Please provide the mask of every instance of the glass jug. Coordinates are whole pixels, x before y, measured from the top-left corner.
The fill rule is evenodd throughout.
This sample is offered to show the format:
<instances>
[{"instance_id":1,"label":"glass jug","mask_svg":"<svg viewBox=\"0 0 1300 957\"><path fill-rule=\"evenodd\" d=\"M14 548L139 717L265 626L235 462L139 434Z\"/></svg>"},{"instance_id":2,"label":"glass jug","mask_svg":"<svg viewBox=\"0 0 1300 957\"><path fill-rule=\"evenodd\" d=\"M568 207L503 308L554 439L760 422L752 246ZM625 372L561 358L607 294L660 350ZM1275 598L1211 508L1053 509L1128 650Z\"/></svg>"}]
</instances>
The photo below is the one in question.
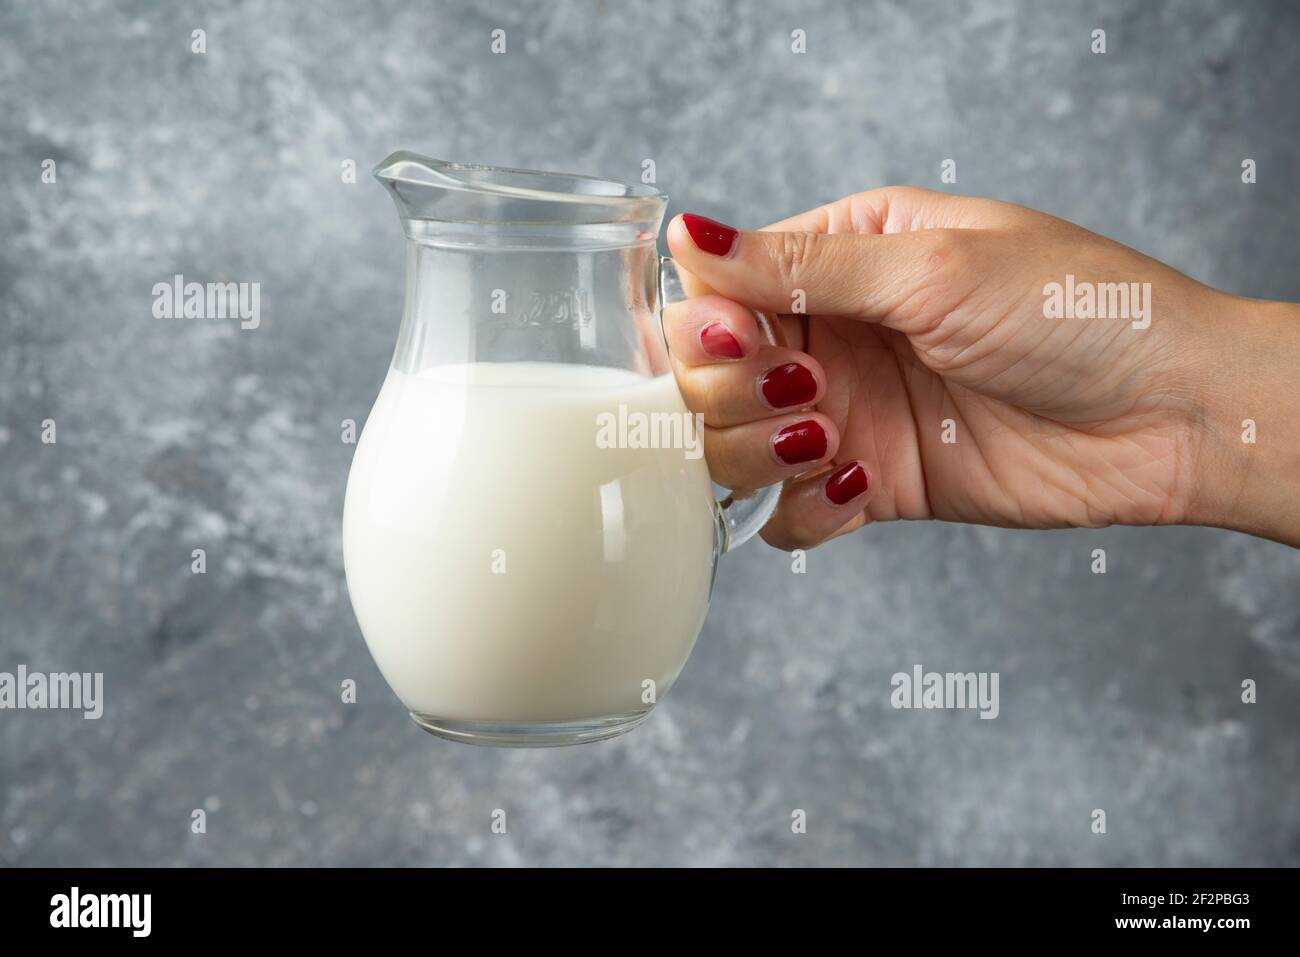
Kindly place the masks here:
<instances>
[{"instance_id":1,"label":"glass jug","mask_svg":"<svg viewBox=\"0 0 1300 957\"><path fill-rule=\"evenodd\" d=\"M718 556L753 535L774 510L780 487L717 502L702 454L702 423L688 413L672 376L659 318L661 302L682 296L680 278L654 245L668 198L654 189L564 174L454 164L398 151L373 171L395 201L407 239L405 305L393 359L355 451L344 505L343 548L348 591L363 635L382 674L420 727L442 737L479 744L549 746L603 739L635 728L676 680L703 624Z\"/></svg>"}]
</instances>

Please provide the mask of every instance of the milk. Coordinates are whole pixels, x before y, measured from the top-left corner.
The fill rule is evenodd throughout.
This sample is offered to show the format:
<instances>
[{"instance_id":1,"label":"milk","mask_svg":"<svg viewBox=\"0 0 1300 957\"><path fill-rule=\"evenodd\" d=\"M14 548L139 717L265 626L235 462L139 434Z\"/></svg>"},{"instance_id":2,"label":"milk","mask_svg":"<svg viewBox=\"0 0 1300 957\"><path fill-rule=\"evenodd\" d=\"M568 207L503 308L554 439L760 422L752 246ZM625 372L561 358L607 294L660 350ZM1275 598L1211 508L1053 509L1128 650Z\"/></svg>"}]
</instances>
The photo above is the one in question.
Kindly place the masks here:
<instances>
[{"instance_id":1,"label":"milk","mask_svg":"<svg viewBox=\"0 0 1300 957\"><path fill-rule=\"evenodd\" d=\"M630 412L686 412L672 377L646 378L624 370L542 363L481 364L436 367L414 375L391 369L362 433L351 469L344 510L343 547L348 589L363 634L382 674L409 710L426 716L465 721L556 722L642 712L672 684L689 654L706 614L714 557L715 523L710 482L704 460L681 449L598 448L598 416Z\"/></svg>"}]
</instances>

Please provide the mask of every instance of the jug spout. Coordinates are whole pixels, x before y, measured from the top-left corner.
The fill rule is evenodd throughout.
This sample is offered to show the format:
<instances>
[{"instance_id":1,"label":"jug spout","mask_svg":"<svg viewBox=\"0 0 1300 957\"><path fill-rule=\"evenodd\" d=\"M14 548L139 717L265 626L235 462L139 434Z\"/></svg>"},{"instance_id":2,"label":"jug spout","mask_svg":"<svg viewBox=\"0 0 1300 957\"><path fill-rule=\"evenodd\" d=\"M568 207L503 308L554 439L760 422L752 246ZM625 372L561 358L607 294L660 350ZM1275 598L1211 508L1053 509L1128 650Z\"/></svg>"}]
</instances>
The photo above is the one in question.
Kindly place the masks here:
<instances>
[{"instance_id":1,"label":"jug spout","mask_svg":"<svg viewBox=\"0 0 1300 957\"><path fill-rule=\"evenodd\" d=\"M578 175L447 162L404 150L391 153L373 171L374 177L390 192L408 237L418 240L491 245L507 242L525 243L566 241L590 248L593 243L605 247L652 241L657 235L668 198L652 186L626 184Z\"/></svg>"}]
</instances>

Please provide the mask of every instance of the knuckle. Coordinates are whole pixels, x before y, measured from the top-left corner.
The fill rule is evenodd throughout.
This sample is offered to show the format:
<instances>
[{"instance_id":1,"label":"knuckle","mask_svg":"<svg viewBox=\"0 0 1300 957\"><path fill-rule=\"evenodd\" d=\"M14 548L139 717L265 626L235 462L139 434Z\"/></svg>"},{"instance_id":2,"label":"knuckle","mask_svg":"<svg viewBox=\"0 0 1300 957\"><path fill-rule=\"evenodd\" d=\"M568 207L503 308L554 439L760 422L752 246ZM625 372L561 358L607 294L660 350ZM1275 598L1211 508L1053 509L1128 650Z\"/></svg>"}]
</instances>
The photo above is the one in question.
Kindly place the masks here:
<instances>
[{"instance_id":1,"label":"knuckle","mask_svg":"<svg viewBox=\"0 0 1300 957\"><path fill-rule=\"evenodd\" d=\"M786 551L807 550L817 547L825 538L820 532L813 529L803 520L795 514L786 513L780 508L776 515L761 532L764 541L773 547Z\"/></svg>"},{"instance_id":2,"label":"knuckle","mask_svg":"<svg viewBox=\"0 0 1300 957\"><path fill-rule=\"evenodd\" d=\"M783 551L790 552L797 550L810 550L820 544L820 539L810 535L806 529L795 528L784 524L770 523L760 533L765 542L773 547Z\"/></svg>"},{"instance_id":3,"label":"knuckle","mask_svg":"<svg viewBox=\"0 0 1300 957\"><path fill-rule=\"evenodd\" d=\"M704 414L706 424L712 424L711 417L711 401L708 391L700 389L694 377L687 372L675 371L679 386L679 392L688 411L693 414Z\"/></svg>"},{"instance_id":4,"label":"knuckle","mask_svg":"<svg viewBox=\"0 0 1300 957\"><path fill-rule=\"evenodd\" d=\"M705 456L711 475L721 484L730 488L742 487L746 484L742 472L740 458L734 443L712 428L708 428L705 437Z\"/></svg>"},{"instance_id":5,"label":"knuckle","mask_svg":"<svg viewBox=\"0 0 1300 957\"><path fill-rule=\"evenodd\" d=\"M912 231L918 227L916 222L918 211L934 196L934 191L914 186L885 186L859 193L852 197L855 211L860 211L860 215L854 217L855 228L861 220L859 231L886 234Z\"/></svg>"},{"instance_id":6,"label":"knuckle","mask_svg":"<svg viewBox=\"0 0 1300 957\"><path fill-rule=\"evenodd\" d=\"M916 187L908 186L889 186L881 189L880 194L880 204L886 214L885 219L901 224L911 219L913 210L919 205L919 201L927 191Z\"/></svg>"},{"instance_id":7,"label":"knuckle","mask_svg":"<svg viewBox=\"0 0 1300 957\"><path fill-rule=\"evenodd\" d=\"M761 529L759 534L765 543L772 547L782 551L790 552L799 547L788 539L784 530L774 519Z\"/></svg>"},{"instance_id":8,"label":"knuckle","mask_svg":"<svg viewBox=\"0 0 1300 957\"><path fill-rule=\"evenodd\" d=\"M661 310L661 320L664 327L671 336L686 331L693 318L683 302L666 303Z\"/></svg>"},{"instance_id":9,"label":"knuckle","mask_svg":"<svg viewBox=\"0 0 1300 957\"><path fill-rule=\"evenodd\" d=\"M815 261L821 244L821 234L809 232L778 233L779 239L770 249L780 275L791 283L797 283L800 277L804 275Z\"/></svg>"},{"instance_id":10,"label":"knuckle","mask_svg":"<svg viewBox=\"0 0 1300 957\"><path fill-rule=\"evenodd\" d=\"M722 426L727 422L724 414L725 404L722 399L721 389L707 385L697 391L695 396L696 402L689 407L691 411L703 414L706 425L717 427Z\"/></svg>"},{"instance_id":11,"label":"knuckle","mask_svg":"<svg viewBox=\"0 0 1300 957\"><path fill-rule=\"evenodd\" d=\"M822 534L803 523L796 521L790 528L790 536L792 541L796 543L796 547L810 549L820 544L823 538Z\"/></svg>"}]
</instances>

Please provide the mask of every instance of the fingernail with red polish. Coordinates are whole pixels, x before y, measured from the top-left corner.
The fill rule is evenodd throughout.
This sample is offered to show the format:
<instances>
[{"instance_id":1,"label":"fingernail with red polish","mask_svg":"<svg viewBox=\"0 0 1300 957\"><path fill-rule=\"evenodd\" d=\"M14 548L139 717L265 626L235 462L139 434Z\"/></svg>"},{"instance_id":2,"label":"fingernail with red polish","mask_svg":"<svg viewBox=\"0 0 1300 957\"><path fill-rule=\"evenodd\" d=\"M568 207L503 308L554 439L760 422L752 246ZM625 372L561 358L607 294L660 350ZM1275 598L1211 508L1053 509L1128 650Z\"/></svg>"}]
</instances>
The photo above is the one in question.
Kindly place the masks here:
<instances>
[{"instance_id":1,"label":"fingernail with red polish","mask_svg":"<svg viewBox=\"0 0 1300 957\"><path fill-rule=\"evenodd\" d=\"M866 470L859 462L854 461L836 470L826 480L824 488L826 497L833 505L840 506L848 503L862 495L868 490L869 482Z\"/></svg>"},{"instance_id":2,"label":"fingernail with red polish","mask_svg":"<svg viewBox=\"0 0 1300 957\"><path fill-rule=\"evenodd\" d=\"M704 252L718 256L726 256L731 250L739 232L734 228L695 214L686 213L682 215L683 222L696 246Z\"/></svg>"},{"instance_id":3,"label":"fingernail with red polish","mask_svg":"<svg viewBox=\"0 0 1300 957\"><path fill-rule=\"evenodd\" d=\"M705 353L715 358L728 359L734 359L743 357L744 350L742 344L726 325L718 320L705 325L700 333L701 345Z\"/></svg>"},{"instance_id":4,"label":"fingernail with red polish","mask_svg":"<svg viewBox=\"0 0 1300 957\"><path fill-rule=\"evenodd\" d=\"M768 370L759 380L760 391L767 404L774 409L779 409L811 404L816 395L818 387L816 379L810 370L798 363L787 363Z\"/></svg>"},{"instance_id":5,"label":"fingernail with red polish","mask_svg":"<svg viewBox=\"0 0 1300 957\"><path fill-rule=\"evenodd\" d=\"M818 460L826 454L828 439L824 429L816 420L805 420L785 427L775 434L772 441L773 450L778 459L788 465L795 465Z\"/></svg>"}]
</instances>

